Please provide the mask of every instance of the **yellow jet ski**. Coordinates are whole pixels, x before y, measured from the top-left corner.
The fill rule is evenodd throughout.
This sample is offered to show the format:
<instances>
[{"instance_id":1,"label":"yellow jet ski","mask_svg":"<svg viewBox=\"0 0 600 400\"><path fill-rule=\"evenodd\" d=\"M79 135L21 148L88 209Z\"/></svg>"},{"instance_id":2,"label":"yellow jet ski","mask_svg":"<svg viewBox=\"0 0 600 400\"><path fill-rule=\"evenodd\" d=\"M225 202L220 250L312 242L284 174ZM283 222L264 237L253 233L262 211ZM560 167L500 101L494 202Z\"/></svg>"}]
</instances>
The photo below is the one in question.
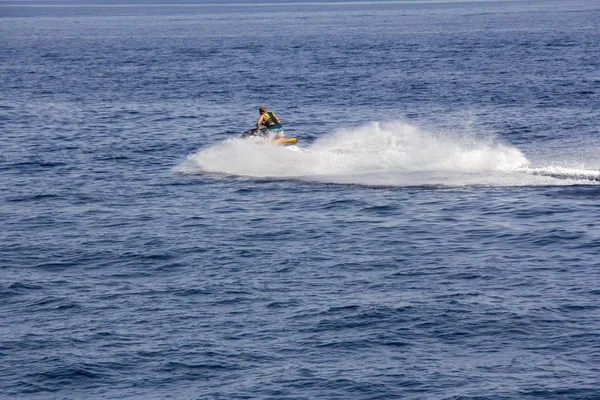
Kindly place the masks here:
<instances>
[{"instance_id":1,"label":"yellow jet ski","mask_svg":"<svg viewBox=\"0 0 600 400\"><path fill-rule=\"evenodd\" d=\"M269 135L269 130L265 127L261 127L260 129L256 129L256 128L246 131L241 134L240 138L244 139L252 137L256 137L267 138ZM295 145L297 142L297 138L282 138L271 140L271 143L284 146Z\"/></svg>"},{"instance_id":2,"label":"yellow jet ski","mask_svg":"<svg viewBox=\"0 0 600 400\"><path fill-rule=\"evenodd\" d=\"M297 143L297 139L295 138L280 138L278 139L270 141L273 143L273 144L285 146L294 145Z\"/></svg>"}]
</instances>

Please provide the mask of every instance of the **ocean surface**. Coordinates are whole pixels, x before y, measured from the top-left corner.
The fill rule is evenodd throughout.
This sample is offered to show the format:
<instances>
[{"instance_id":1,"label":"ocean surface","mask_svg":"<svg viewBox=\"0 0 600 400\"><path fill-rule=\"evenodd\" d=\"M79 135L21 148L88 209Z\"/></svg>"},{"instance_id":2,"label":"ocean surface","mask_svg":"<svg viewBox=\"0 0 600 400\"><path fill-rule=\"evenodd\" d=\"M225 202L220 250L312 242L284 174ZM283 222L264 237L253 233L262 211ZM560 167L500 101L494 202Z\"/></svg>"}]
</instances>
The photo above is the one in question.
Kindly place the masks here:
<instances>
[{"instance_id":1,"label":"ocean surface","mask_svg":"<svg viewBox=\"0 0 600 400\"><path fill-rule=\"evenodd\" d=\"M0 399L600 399L600 3L594 0L484 1L187 1L0 1ZM287 137L298 137L297 149L236 137L254 126L262 104L281 117Z\"/></svg>"}]
</instances>

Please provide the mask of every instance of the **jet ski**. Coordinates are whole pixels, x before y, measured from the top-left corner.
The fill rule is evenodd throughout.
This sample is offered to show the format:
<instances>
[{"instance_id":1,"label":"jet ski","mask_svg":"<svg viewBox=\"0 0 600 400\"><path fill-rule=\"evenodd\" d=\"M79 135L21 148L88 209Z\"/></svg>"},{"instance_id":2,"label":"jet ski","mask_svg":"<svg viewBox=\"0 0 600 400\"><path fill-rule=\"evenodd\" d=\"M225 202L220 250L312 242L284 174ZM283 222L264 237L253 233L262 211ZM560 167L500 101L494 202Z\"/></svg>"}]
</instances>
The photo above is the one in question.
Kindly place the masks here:
<instances>
[{"instance_id":1,"label":"jet ski","mask_svg":"<svg viewBox=\"0 0 600 400\"><path fill-rule=\"evenodd\" d=\"M257 128L251 129L246 131L241 134L240 138L245 139L256 137L267 139L269 136L269 131L267 127L262 127L258 129ZM297 142L297 138L278 138L280 139L275 139L271 141L273 144L285 146L295 145Z\"/></svg>"}]
</instances>

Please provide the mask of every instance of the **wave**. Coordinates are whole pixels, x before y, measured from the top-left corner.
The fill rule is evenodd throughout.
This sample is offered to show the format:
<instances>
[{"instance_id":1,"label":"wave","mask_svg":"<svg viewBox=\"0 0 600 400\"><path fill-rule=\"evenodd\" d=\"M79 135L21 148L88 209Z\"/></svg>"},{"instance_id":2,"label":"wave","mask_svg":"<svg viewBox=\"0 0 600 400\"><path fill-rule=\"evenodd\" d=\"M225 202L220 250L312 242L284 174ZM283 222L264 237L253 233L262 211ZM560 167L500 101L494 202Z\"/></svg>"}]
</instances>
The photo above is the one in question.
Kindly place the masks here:
<instances>
[{"instance_id":1,"label":"wave","mask_svg":"<svg viewBox=\"0 0 600 400\"><path fill-rule=\"evenodd\" d=\"M549 185L600 182L600 171L552 167L533 167L528 159L517 147L500 142L494 135L469 132L452 132L428 131L406 123L405 122L374 123L356 128L339 130L320 138L306 148L310 152L294 152L289 149L248 140L232 139L206 147L189 156L175 171L183 173L212 173L260 178L294 178L321 182L385 186L454 186L477 185L503 186L522 185Z\"/></svg>"}]
</instances>

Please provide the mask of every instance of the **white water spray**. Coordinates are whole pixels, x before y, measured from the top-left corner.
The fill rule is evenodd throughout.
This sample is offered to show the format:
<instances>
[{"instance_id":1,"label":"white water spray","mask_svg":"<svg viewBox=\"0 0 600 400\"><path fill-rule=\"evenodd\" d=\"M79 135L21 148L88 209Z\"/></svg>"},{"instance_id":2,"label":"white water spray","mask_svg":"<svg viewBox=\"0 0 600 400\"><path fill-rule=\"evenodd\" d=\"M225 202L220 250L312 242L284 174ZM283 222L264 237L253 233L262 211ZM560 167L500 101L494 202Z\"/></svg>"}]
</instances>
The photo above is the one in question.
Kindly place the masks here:
<instances>
[{"instance_id":1,"label":"white water spray","mask_svg":"<svg viewBox=\"0 0 600 400\"><path fill-rule=\"evenodd\" d=\"M191 155L176 171L187 173L215 173L254 177L291 178L337 183L396 186L445 185L451 186L474 185L506 186L511 185L567 184L562 176L554 177L552 172L529 167L529 162L522 152L516 147L498 142L493 136L453 133L428 132L403 122L391 122L383 124L376 123L352 129L342 129L321 138L308 147L309 152L294 152L284 148L250 140L232 139L202 149ZM594 181L584 176L583 180Z\"/></svg>"}]
</instances>

